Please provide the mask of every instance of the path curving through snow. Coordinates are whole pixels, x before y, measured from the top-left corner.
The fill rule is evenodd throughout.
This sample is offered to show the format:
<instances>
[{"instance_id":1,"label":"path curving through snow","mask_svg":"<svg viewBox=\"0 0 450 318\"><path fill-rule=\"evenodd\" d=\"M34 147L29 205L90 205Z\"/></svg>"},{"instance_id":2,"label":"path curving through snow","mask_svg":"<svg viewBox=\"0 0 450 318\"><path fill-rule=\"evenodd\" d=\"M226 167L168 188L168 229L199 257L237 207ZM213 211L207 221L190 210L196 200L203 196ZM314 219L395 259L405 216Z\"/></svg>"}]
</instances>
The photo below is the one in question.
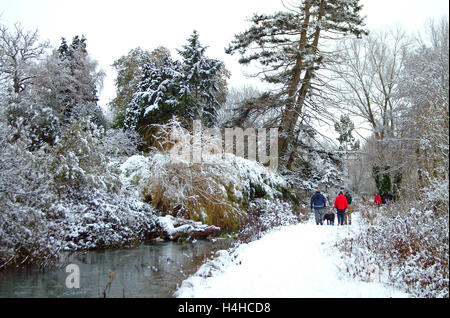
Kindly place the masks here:
<instances>
[{"instance_id":1,"label":"path curving through snow","mask_svg":"<svg viewBox=\"0 0 450 318\"><path fill-rule=\"evenodd\" d=\"M247 244L240 245L234 252L220 251L220 256L206 263L192 276L185 280L175 294L176 297L191 298L206 298L210 297L219 298L338 298L344 297L359 298L369 298L408 297L407 293L373 282L363 282L349 277L337 268L342 262L340 253L333 244L341 237L348 235L354 226L318 226L314 224L311 217L309 223L282 227L267 234L260 239Z\"/></svg>"}]
</instances>

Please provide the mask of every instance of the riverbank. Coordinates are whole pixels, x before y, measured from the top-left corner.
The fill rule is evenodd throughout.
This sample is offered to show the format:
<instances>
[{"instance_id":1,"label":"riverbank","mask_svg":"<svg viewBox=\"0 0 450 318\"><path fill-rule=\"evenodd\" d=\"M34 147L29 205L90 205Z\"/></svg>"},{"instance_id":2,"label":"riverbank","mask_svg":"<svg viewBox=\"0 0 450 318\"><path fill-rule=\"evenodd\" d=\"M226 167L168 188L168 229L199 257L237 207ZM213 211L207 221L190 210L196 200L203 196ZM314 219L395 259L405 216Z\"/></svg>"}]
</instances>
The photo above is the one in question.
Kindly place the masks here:
<instances>
[{"instance_id":1,"label":"riverbank","mask_svg":"<svg viewBox=\"0 0 450 318\"><path fill-rule=\"evenodd\" d=\"M292 210L295 197L287 182L283 177L252 161L229 155L226 162L220 165L173 163L167 154L156 153L148 156L137 155L103 162L103 168L90 174L83 173L77 182L66 176L55 181L49 177L42 181L45 186L38 185L39 193L0 196L5 207L0 217L0 271L6 268L34 264L44 268L58 259L62 252L71 251L109 249L135 247L154 240L179 241L205 239L228 233L236 234L256 219L257 227L272 226L272 219L279 223L296 221ZM254 233L247 233L251 240Z\"/></svg>"}]
</instances>

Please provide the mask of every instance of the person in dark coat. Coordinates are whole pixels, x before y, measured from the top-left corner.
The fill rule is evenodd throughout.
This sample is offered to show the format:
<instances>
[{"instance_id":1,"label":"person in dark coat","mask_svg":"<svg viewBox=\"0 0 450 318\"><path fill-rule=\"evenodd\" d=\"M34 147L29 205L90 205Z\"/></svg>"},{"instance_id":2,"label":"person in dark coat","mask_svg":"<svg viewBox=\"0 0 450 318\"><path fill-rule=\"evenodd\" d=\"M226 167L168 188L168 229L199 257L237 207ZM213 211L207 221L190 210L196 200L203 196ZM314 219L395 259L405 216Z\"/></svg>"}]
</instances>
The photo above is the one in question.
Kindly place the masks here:
<instances>
[{"instance_id":1,"label":"person in dark coat","mask_svg":"<svg viewBox=\"0 0 450 318\"><path fill-rule=\"evenodd\" d=\"M393 196L389 191L386 196L386 203L388 203L388 204L392 202L393 200Z\"/></svg>"},{"instance_id":2,"label":"person in dark coat","mask_svg":"<svg viewBox=\"0 0 450 318\"><path fill-rule=\"evenodd\" d=\"M351 225L351 218L352 208L351 210L352 197L349 192L350 191L346 190L344 196L346 197L348 205L348 207L347 211L344 216L344 224L347 225L347 224Z\"/></svg>"},{"instance_id":3,"label":"person in dark coat","mask_svg":"<svg viewBox=\"0 0 450 318\"><path fill-rule=\"evenodd\" d=\"M315 220L317 225L323 225L323 212L326 207L326 201L327 201L325 197L321 192L320 188L318 188L311 198L310 203L311 209L314 209L315 215Z\"/></svg>"},{"instance_id":4,"label":"person in dark coat","mask_svg":"<svg viewBox=\"0 0 450 318\"><path fill-rule=\"evenodd\" d=\"M381 197L382 201L382 204L386 204L387 202L387 195L388 197L387 192L384 192Z\"/></svg>"}]
</instances>

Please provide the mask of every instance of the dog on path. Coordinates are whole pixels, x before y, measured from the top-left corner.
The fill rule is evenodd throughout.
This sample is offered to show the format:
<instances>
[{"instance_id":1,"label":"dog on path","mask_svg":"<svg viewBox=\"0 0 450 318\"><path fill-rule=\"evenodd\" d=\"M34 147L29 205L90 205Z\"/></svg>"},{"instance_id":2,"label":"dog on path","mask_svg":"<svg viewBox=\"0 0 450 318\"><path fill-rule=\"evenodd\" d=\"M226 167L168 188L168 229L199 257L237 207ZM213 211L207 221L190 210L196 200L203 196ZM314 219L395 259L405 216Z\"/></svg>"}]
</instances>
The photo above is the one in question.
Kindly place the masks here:
<instances>
[{"instance_id":1,"label":"dog on path","mask_svg":"<svg viewBox=\"0 0 450 318\"><path fill-rule=\"evenodd\" d=\"M324 215L324 222L325 220L327 221L327 225L334 225L335 214L330 210L329 212Z\"/></svg>"}]
</instances>

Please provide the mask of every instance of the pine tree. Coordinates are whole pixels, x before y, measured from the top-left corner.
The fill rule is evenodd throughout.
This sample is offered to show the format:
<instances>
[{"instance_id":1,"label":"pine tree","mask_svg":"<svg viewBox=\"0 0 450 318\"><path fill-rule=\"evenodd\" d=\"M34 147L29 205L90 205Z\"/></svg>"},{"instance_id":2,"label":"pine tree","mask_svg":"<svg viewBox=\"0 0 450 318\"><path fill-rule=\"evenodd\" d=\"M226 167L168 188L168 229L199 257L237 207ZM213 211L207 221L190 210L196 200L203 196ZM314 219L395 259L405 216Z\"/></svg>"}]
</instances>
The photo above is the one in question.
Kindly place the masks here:
<instances>
[{"instance_id":1,"label":"pine tree","mask_svg":"<svg viewBox=\"0 0 450 318\"><path fill-rule=\"evenodd\" d=\"M183 50L177 50L182 58L182 70L186 87L183 91L183 103L187 111L185 117L204 120L205 124L212 125L217 122L217 112L220 105L218 101L219 86L219 81L222 74L221 71L224 67L223 63L215 59L206 58L205 53L207 47L203 47L199 41L199 34L195 30L188 40L188 44L183 46Z\"/></svg>"},{"instance_id":2,"label":"pine tree","mask_svg":"<svg viewBox=\"0 0 450 318\"><path fill-rule=\"evenodd\" d=\"M188 44L178 51L183 60L177 61L172 59L168 50L160 48L152 52L142 69L142 75L136 91L131 102L126 109L124 123L126 129L138 132L150 146L156 129L155 125L165 124L175 115L184 121L184 126L189 129L191 120L196 119L202 120L206 126L214 126L217 121L217 113L223 93L226 88L226 81L227 73L222 62L214 59L210 59L205 56L206 47L202 46L198 39L198 33L194 31L193 35L188 40Z\"/></svg>"},{"instance_id":3,"label":"pine tree","mask_svg":"<svg viewBox=\"0 0 450 318\"><path fill-rule=\"evenodd\" d=\"M354 149L354 143L355 139L352 134L352 133L354 129L354 124L350 118L348 114L344 115L341 115L340 120L340 121L335 123L335 130L339 133L339 137L336 139L339 141L340 145L339 149L342 150L349 151L348 147L349 145L351 149Z\"/></svg>"},{"instance_id":4,"label":"pine tree","mask_svg":"<svg viewBox=\"0 0 450 318\"><path fill-rule=\"evenodd\" d=\"M238 51L241 55L240 63L245 64L256 62L261 66L262 79L270 83L277 84L285 100L280 121L280 156L286 155L291 145L297 138L297 123L304 109L306 99L313 94L313 80L316 73L323 65L326 54L318 48L322 39L332 34L335 39L340 35L354 34L359 37L367 33L363 28L363 18L359 17L362 8L358 0L302 0L287 12L279 12L270 15L262 14L255 14L250 20L253 24L249 29L242 33L238 34L226 50L230 55Z\"/></svg>"},{"instance_id":5,"label":"pine tree","mask_svg":"<svg viewBox=\"0 0 450 318\"><path fill-rule=\"evenodd\" d=\"M190 103L186 101L182 102L183 91L186 90L183 80L180 63L172 60L169 54L159 60L158 64L153 59L148 59L142 70L142 77L138 87L138 92L135 93L132 101L126 110L124 124L125 129L138 132L148 144L151 144L152 136L155 131L155 125L166 123L174 115L182 117L185 115L186 111L184 106Z\"/></svg>"},{"instance_id":6,"label":"pine tree","mask_svg":"<svg viewBox=\"0 0 450 318\"><path fill-rule=\"evenodd\" d=\"M170 118L174 114L184 113L179 109L180 104L179 99L181 88L181 75L179 71L179 64L172 60L170 56L166 56L161 66L157 66L154 62L149 60L144 66L141 82L139 84L139 90L134 96L130 110L134 107L135 109L139 109L139 113L137 117L127 119L128 126L133 125L132 122L137 123L141 116L143 120L149 117L149 121L154 124L162 123Z\"/></svg>"},{"instance_id":7,"label":"pine tree","mask_svg":"<svg viewBox=\"0 0 450 318\"><path fill-rule=\"evenodd\" d=\"M97 87L104 75L102 71L96 72L97 64L89 58L86 41L85 37L74 36L70 47L63 37L61 44L56 53L59 59L59 68L58 73L62 74L62 82L57 93L59 102L62 106L62 121L66 126L72 119L72 117L80 117L86 115L91 115L96 123L100 124L104 123L103 113L97 103L99 99Z\"/></svg>"},{"instance_id":8,"label":"pine tree","mask_svg":"<svg viewBox=\"0 0 450 318\"><path fill-rule=\"evenodd\" d=\"M117 72L117 76L115 80L116 92L116 96L109 105L113 113L113 126L117 128L123 128L127 107L131 104L134 95L139 89L139 84L142 77L143 67L151 56L151 52L138 48L129 51L127 55L123 56L117 60L112 65Z\"/></svg>"}]
</instances>

